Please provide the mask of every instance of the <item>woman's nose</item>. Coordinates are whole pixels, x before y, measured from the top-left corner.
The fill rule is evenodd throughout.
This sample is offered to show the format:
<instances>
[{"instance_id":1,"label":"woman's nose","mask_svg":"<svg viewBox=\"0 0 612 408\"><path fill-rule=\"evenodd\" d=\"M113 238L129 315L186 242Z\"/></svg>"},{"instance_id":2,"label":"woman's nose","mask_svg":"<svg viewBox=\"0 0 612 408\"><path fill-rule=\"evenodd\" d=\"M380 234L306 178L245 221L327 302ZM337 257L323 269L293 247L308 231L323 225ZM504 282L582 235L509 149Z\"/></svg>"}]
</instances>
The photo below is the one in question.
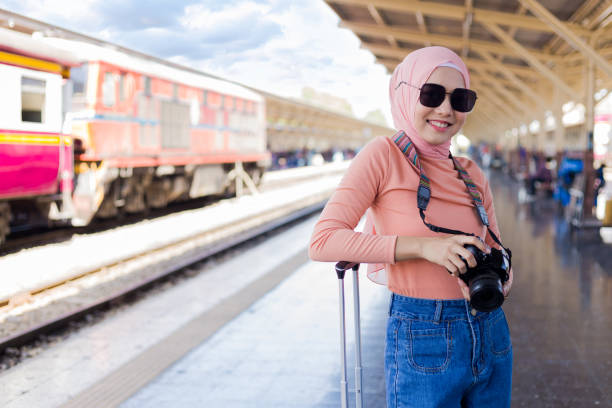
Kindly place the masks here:
<instances>
[{"instance_id":1,"label":"woman's nose","mask_svg":"<svg viewBox=\"0 0 612 408\"><path fill-rule=\"evenodd\" d=\"M443 101L436 109L437 112L442 113L448 114L452 113L452 107L450 101L450 95L446 94L444 99Z\"/></svg>"}]
</instances>

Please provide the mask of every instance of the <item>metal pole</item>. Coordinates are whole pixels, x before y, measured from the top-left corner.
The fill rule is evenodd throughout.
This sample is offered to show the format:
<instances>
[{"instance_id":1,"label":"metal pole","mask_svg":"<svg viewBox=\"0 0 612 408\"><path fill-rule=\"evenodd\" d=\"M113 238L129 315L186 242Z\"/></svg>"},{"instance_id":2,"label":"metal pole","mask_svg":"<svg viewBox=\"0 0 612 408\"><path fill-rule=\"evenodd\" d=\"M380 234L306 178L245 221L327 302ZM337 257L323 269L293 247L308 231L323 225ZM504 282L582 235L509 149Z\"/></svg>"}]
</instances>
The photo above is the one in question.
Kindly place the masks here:
<instances>
[{"instance_id":1,"label":"metal pole","mask_svg":"<svg viewBox=\"0 0 612 408\"><path fill-rule=\"evenodd\" d=\"M360 264L356 264L353 268L354 273L353 280L354 307L355 319L354 326L355 324L355 356L356 360L355 373L355 385L356 407L361 408L363 407L362 394L362 375L361 352L360 314L359 282L358 269Z\"/></svg>"},{"instance_id":2,"label":"metal pole","mask_svg":"<svg viewBox=\"0 0 612 408\"><path fill-rule=\"evenodd\" d=\"M340 385L341 397L341 408L348 408L348 389L347 376L346 353L345 317L344 296L344 278L339 276L339 287L340 309L339 307L340 315L340 332L341 354L341 365L342 369Z\"/></svg>"},{"instance_id":3,"label":"metal pole","mask_svg":"<svg viewBox=\"0 0 612 408\"><path fill-rule=\"evenodd\" d=\"M595 66L592 59L588 59L586 65L587 73L586 71L585 96L585 107L586 147L584 157L583 173L584 175L584 185L583 190L584 194L582 212L582 220L589 219L593 220L594 188L593 189L595 175L593 163L593 142L594 120L594 111L595 105L594 101L595 85Z\"/></svg>"}]
</instances>

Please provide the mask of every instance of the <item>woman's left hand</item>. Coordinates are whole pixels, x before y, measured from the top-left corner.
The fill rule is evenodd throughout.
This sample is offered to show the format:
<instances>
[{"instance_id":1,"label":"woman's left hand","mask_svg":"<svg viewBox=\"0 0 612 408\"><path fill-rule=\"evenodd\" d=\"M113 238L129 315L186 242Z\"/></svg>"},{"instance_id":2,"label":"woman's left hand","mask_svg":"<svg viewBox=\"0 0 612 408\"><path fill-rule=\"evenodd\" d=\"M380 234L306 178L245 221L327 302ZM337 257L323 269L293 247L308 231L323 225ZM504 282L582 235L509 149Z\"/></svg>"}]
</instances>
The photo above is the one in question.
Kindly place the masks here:
<instances>
[{"instance_id":1,"label":"woman's left hand","mask_svg":"<svg viewBox=\"0 0 612 408\"><path fill-rule=\"evenodd\" d=\"M509 295L510 290L512 286L513 280L513 272L512 267L509 272L509 276L508 280L504 283L502 289L504 297L508 297Z\"/></svg>"},{"instance_id":2,"label":"woman's left hand","mask_svg":"<svg viewBox=\"0 0 612 408\"><path fill-rule=\"evenodd\" d=\"M462 293L463 297L468 301L470 300L469 289L468 285L461 279L458 277L457 276L457 281Z\"/></svg>"}]
</instances>

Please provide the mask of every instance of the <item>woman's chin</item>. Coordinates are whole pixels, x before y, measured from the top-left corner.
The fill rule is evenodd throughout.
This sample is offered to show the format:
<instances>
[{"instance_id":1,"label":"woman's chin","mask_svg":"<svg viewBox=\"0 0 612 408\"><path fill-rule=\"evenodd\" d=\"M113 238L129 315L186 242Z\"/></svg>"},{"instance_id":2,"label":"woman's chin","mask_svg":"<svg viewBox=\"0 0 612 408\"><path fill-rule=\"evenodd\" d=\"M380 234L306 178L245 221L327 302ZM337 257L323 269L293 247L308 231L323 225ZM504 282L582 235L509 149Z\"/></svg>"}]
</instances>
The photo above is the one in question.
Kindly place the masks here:
<instances>
[{"instance_id":1,"label":"woman's chin","mask_svg":"<svg viewBox=\"0 0 612 408\"><path fill-rule=\"evenodd\" d=\"M452 136L452 135L449 136L437 134L435 135L426 135L423 139L432 145L441 145L451 140Z\"/></svg>"}]
</instances>

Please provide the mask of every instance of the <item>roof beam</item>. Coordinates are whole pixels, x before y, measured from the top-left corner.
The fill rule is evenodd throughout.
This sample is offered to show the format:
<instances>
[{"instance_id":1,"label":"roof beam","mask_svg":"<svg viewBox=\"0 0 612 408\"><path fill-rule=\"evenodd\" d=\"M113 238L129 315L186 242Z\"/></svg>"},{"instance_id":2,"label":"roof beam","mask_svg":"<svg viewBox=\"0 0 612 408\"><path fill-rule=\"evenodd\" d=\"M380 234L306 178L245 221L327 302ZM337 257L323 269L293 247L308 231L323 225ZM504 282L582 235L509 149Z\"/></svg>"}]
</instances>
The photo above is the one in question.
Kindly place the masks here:
<instances>
[{"instance_id":1,"label":"roof beam","mask_svg":"<svg viewBox=\"0 0 612 408\"><path fill-rule=\"evenodd\" d=\"M381 26L386 26L386 24L383 19L382 17L374 5L368 3L367 7L370 14L377 24Z\"/></svg>"},{"instance_id":2,"label":"roof beam","mask_svg":"<svg viewBox=\"0 0 612 408\"><path fill-rule=\"evenodd\" d=\"M562 63L574 63L579 62L580 64L584 64L585 56L580 52L573 52L573 53L562 56ZM603 47L595 50L604 58L608 58L608 59L612 57L612 47L608 46L604 48ZM609 32L612 33L612 28Z\"/></svg>"},{"instance_id":3,"label":"roof beam","mask_svg":"<svg viewBox=\"0 0 612 408\"><path fill-rule=\"evenodd\" d=\"M600 26L604 26L606 21L608 21L612 15L612 1L606 0L599 7L597 11L597 15L595 17L591 22L589 28L594 28Z\"/></svg>"},{"instance_id":4,"label":"roof beam","mask_svg":"<svg viewBox=\"0 0 612 408\"><path fill-rule=\"evenodd\" d=\"M387 68L390 72L393 72L396 66L401 62L394 58L393 59L389 58L380 58L376 57L376 62L381 64Z\"/></svg>"},{"instance_id":5,"label":"roof beam","mask_svg":"<svg viewBox=\"0 0 612 408\"><path fill-rule=\"evenodd\" d=\"M509 79L512 84L522 91L535 102L541 106L547 106L548 104L541 96L530 88L509 69L508 68L508 64L502 64L502 56L494 57L489 53L484 51L480 53L480 54L489 65L486 70L499 72L508 79ZM520 5L516 13L523 16L527 10L523 5ZM518 30L517 26L509 29L508 35L513 38Z\"/></svg>"},{"instance_id":6,"label":"roof beam","mask_svg":"<svg viewBox=\"0 0 612 408\"><path fill-rule=\"evenodd\" d=\"M415 12L415 16L419 27L419 29L424 35L428 35L428 33L423 14L419 11L420 12ZM431 42L427 41L425 43L426 46L431 46Z\"/></svg>"},{"instance_id":7,"label":"roof beam","mask_svg":"<svg viewBox=\"0 0 612 408\"><path fill-rule=\"evenodd\" d=\"M525 116L529 116L531 114L530 110L526 105L522 103L517 100L517 96L501 85L496 79L485 73L476 69L475 72L483 81L493 85L493 87L497 92L499 94L503 95L510 104L519 112Z\"/></svg>"},{"instance_id":8,"label":"roof beam","mask_svg":"<svg viewBox=\"0 0 612 408\"><path fill-rule=\"evenodd\" d=\"M463 45L461 54L463 58L467 57L469 49L469 38L473 17L473 0L465 0L465 7L466 9L465 18L462 25L462 39Z\"/></svg>"},{"instance_id":9,"label":"roof beam","mask_svg":"<svg viewBox=\"0 0 612 408\"><path fill-rule=\"evenodd\" d=\"M561 37L579 51L610 76L612 76L612 65L602 57L591 47L586 43L577 35L568 28L565 23L562 22L551 13L536 0L518 0L535 15L553 29L557 35Z\"/></svg>"},{"instance_id":10,"label":"roof beam","mask_svg":"<svg viewBox=\"0 0 612 408\"><path fill-rule=\"evenodd\" d=\"M585 0L566 22L570 23L571 22L581 21L585 19L593 10L599 2L599 0ZM559 53L563 47L562 48L562 44L567 44L563 42L563 39L557 36L551 39L548 44L544 48L545 50L550 52Z\"/></svg>"},{"instance_id":11,"label":"roof beam","mask_svg":"<svg viewBox=\"0 0 612 408\"><path fill-rule=\"evenodd\" d=\"M498 135L507 129L512 127L512 123L497 112L488 112L484 110L480 110L469 115L464 128L464 133L466 136L473 135L478 139L494 143L498 141Z\"/></svg>"},{"instance_id":12,"label":"roof beam","mask_svg":"<svg viewBox=\"0 0 612 408\"><path fill-rule=\"evenodd\" d=\"M490 64L491 68L501 73L508 79L516 86L531 98L540 104L540 105L547 106L548 104L544 99L529 87L522 81L504 64L493 58L490 54L486 52L482 52L480 55Z\"/></svg>"},{"instance_id":13,"label":"roof beam","mask_svg":"<svg viewBox=\"0 0 612 408\"><path fill-rule=\"evenodd\" d=\"M395 64L399 63L406 55L415 50L402 48L371 44L362 42L361 46L366 49L370 50L374 54L379 56L395 58L399 60ZM531 68L527 66L521 66L508 63L503 64L504 69L515 75L536 80L541 80L542 76ZM490 68L488 62L472 58L464 58L463 60L469 68L473 66L477 68L486 69ZM480 51L479 55L491 55L485 51ZM503 65L500 62L499 65Z\"/></svg>"},{"instance_id":14,"label":"roof beam","mask_svg":"<svg viewBox=\"0 0 612 408\"><path fill-rule=\"evenodd\" d=\"M550 80L570 97L574 97L575 92L573 91L571 87L537 59L534 55L506 33L498 26L492 23L484 23L485 27L499 39L514 50L532 66Z\"/></svg>"},{"instance_id":15,"label":"roof beam","mask_svg":"<svg viewBox=\"0 0 612 408\"><path fill-rule=\"evenodd\" d=\"M483 108L476 112L474 112L482 116L484 121L490 123L484 123L487 125L495 124L496 123L500 123L502 127L512 128L514 124L510 119L504 116L499 115L499 112L492 107L488 109Z\"/></svg>"},{"instance_id":16,"label":"roof beam","mask_svg":"<svg viewBox=\"0 0 612 408\"><path fill-rule=\"evenodd\" d=\"M410 0L325 0L329 3L368 6L366 5L371 4L379 8L395 11L415 13L420 12L425 15L458 20L464 20L466 13L466 7L447 4L442 4L430 1ZM478 8L473 8L473 20L480 23L487 22L537 31L553 32L552 28L542 24L538 18L534 17L517 15L513 13L501 12ZM583 36L591 36L591 31L575 23L567 25L576 33Z\"/></svg>"},{"instance_id":17,"label":"roof beam","mask_svg":"<svg viewBox=\"0 0 612 408\"><path fill-rule=\"evenodd\" d=\"M501 97L494 91L489 87L484 84L476 78L474 78L475 82L476 82L475 87L478 93L482 95L483 99L494 105L505 115L516 121L520 123L521 113L514 108Z\"/></svg>"},{"instance_id":18,"label":"roof beam","mask_svg":"<svg viewBox=\"0 0 612 408\"><path fill-rule=\"evenodd\" d=\"M491 79L493 79L508 90L515 93L520 91L513 83L504 78L500 78L495 76ZM485 74L488 69L487 67L479 67L477 68L473 67L469 67L469 71L471 76L479 77L479 78L483 79L486 77L492 78L490 77L492 76Z\"/></svg>"},{"instance_id":19,"label":"roof beam","mask_svg":"<svg viewBox=\"0 0 612 408\"><path fill-rule=\"evenodd\" d=\"M370 4L368 4L367 8L371 15L378 25L383 26L381 27L386 27L387 25L382 17L379 12L374 5ZM387 37L387 41L393 46L397 46L397 43L395 39L392 35L388 35Z\"/></svg>"},{"instance_id":20,"label":"roof beam","mask_svg":"<svg viewBox=\"0 0 612 408\"><path fill-rule=\"evenodd\" d=\"M450 48L461 49L463 44L462 39L455 36L431 34L425 36L421 33L417 31L400 28L396 28L389 26L384 28L374 24L356 23L341 21L338 26L352 30L355 34L359 34L372 36L376 36L384 38L388 35L392 35L397 39L420 44L427 42L434 44L440 44ZM472 40L470 43L470 48L478 52L482 50L505 56L518 57L522 56L521 52L496 42ZM563 57L540 52L534 49L529 49L529 53L536 58L549 62L561 62Z\"/></svg>"}]
</instances>

